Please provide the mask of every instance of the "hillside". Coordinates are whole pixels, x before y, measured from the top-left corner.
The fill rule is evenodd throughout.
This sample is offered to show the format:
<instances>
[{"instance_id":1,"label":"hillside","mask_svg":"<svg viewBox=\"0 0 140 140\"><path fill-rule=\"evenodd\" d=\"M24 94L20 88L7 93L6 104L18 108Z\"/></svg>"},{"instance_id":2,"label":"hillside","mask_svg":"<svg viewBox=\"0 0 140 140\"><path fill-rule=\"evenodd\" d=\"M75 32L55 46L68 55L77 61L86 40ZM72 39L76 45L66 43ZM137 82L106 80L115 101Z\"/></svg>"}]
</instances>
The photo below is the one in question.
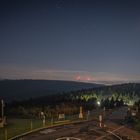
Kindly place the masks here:
<instances>
[{"instance_id":1,"label":"hillside","mask_svg":"<svg viewBox=\"0 0 140 140\"><path fill-rule=\"evenodd\" d=\"M135 94L139 96L140 96L140 83L124 83L126 84L121 84L109 86L100 87L96 90L95 88L95 91L101 93L105 95L105 94L109 95L110 94L114 94L115 93L124 95L125 94L131 94L129 95Z\"/></svg>"},{"instance_id":2,"label":"hillside","mask_svg":"<svg viewBox=\"0 0 140 140\"><path fill-rule=\"evenodd\" d=\"M138 83L130 83L126 84L117 85L107 86L102 86L94 88L87 89L81 90L71 91L66 93L58 94L48 94L41 96L42 95L32 98L26 100L22 99L24 100L18 102L16 101L8 105L8 107L16 107L16 108L21 106L25 108L33 108L37 107L41 108L50 107L54 109L55 107L55 109L59 106L61 106L61 108L64 108L64 106L69 106L70 108L73 106L75 107L83 105L82 106L88 109L92 109L97 107L97 101L99 101L101 106L103 107L104 106L107 108L111 108L115 107L115 103L117 106L121 106L125 104L131 104L131 105L138 101L140 98L140 84ZM65 85L67 83L66 81ZM82 84L84 83L79 83Z\"/></svg>"},{"instance_id":3,"label":"hillside","mask_svg":"<svg viewBox=\"0 0 140 140\"><path fill-rule=\"evenodd\" d=\"M43 96L50 94L65 92L74 91L84 89L89 89L102 86L103 85L87 83L79 82L67 81L43 80L1 80L0 83L0 98L2 98L7 101L18 100L29 99L27 98Z\"/></svg>"}]
</instances>

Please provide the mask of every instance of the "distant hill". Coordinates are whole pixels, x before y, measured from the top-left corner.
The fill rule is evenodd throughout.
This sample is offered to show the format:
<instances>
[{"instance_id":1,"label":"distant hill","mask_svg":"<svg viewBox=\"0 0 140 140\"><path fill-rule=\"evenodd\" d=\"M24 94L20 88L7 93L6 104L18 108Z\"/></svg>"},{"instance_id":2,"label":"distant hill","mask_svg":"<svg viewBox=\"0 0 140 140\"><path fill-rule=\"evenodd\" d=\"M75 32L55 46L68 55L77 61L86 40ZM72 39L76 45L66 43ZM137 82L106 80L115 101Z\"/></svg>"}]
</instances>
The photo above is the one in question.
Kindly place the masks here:
<instances>
[{"instance_id":1,"label":"distant hill","mask_svg":"<svg viewBox=\"0 0 140 140\"><path fill-rule=\"evenodd\" d=\"M103 86L96 88L88 90L87 91L87 92L91 92L93 91L98 94L109 95L116 94L114 93L125 95L125 94L129 94L131 95L135 94L139 96L140 96L140 83L122 83L124 84L109 85Z\"/></svg>"},{"instance_id":2,"label":"distant hill","mask_svg":"<svg viewBox=\"0 0 140 140\"><path fill-rule=\"evenodd\" d=\"M21 100L31 98L48 95L49 94L53 94L57 93L73 91L85 89L89 89L97 87L104 86L99 84L86 83L80 82L66 81L48 80L1 80L0 83L0 98L2 98L7 101L17 100Z\"/></svg>"}]
</instances>

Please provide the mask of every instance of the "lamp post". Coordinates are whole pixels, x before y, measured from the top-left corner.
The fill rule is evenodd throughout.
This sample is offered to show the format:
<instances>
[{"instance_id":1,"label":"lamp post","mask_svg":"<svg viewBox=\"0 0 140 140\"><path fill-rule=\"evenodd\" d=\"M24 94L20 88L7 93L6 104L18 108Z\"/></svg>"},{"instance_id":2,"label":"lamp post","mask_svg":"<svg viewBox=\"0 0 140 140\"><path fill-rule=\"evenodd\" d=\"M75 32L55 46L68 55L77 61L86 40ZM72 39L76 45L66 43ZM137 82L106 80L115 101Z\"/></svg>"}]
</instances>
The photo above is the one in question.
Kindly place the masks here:
<instances>
[{"instance_id":1,"label":"lamp post","mask_svg":"<svg viewBox=\"0 0 140 140\"><path fill-rule=\"evenodd\" d=\"M1 113L2 121L3 123L4 115L4 102L5 101L1 100L1 108L2 112Z\"/></svg>"},{"instance_id":2,"label":"lamp post","mask_svg":"<svg viewBox=\"0 0 140 140\"><path fill-rule=\"evenodd\" d=\"M0 123L0 127L4 127L5 122L4 115L4 101L2 99L0 102L1 106L1 110L0 117L1 118Z\"/></svg>"}]
</instances>

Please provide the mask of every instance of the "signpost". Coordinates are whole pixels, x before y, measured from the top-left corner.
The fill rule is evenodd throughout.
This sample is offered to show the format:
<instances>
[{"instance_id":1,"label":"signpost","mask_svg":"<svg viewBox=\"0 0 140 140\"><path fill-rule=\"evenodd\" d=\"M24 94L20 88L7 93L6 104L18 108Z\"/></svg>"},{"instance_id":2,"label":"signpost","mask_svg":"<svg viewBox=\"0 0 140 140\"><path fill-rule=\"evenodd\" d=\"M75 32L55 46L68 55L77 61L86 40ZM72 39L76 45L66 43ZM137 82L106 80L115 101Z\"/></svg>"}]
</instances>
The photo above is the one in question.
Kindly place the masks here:
<instances>
[{"instance_id":1,"label":"signpost","mask_svg":"<svg viewBox=\"0 0 140 140\"><path fill-rule=\"evenodd\" d=\"M58 119L60 120L65 119L65 114L59 114Z\"/></svg>"}]
</instances>

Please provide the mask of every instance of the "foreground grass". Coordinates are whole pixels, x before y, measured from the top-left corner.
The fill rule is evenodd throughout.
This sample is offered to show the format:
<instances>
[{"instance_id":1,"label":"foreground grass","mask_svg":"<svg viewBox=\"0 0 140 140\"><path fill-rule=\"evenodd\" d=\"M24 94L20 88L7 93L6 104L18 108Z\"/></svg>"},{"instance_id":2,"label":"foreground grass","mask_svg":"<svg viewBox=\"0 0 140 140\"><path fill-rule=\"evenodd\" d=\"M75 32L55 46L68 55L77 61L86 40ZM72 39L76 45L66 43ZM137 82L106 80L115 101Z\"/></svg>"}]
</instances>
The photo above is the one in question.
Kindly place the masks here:
<instances>
[{"instance_id":1,"label":"foreground grass","mask_svg":"<svg viewBox=\"0 0 140 140\"><path fill-rule=\"evenodd\" d=\"M8 124L5 128L1 128L0 131L0 140L4 140L6 139L5 136L6 130L7 132L7 137L8 139L17 135L27 132L31 130L31 128L33 129L37 128L42 127L42 121L40 120L32 120L32 124L30 119L8 119Z\"/></svg>"},{"instance_id":2,"label":"foreground grass","mask_svg":"<svg viewBox=\"0 0 140 140\"><path fill-rule=\"evenodd\" d=\"M10 119L12 118L8 119L8 125L4 128L0 128L0 140L6 140L18 135L28 132L35 129L42 128L43 126L42 120L36 119L32 120L28 119ZM55 120L52 124L51 120L49 120L46 122L46 126L50 126L54 124L54 125L59 124L63 124L63 121L57 121ZM66 118L73 122L77 121L81 121L82 120L74 117L73 116L70 120L70 117ZM7 138L5 137L5 133L7 130ZM85 120L86 120L86 118L82 119Z\"/></svg>"},{"instance_id":3,"label":"foreground grass","mask_svg":"<svg viewBox=\"0 0 140 140\"><path fill-rule=\"evenodd\" d=\"M139 133L140 131L140 120L138 120L135 124L135 128Z\"/></svg>"},{"instance_id":4,"label":"foreground grass","mask_svg":"<svg viewBox=\"0 0 140 140\"><path fill-rule=\"evenodd\" d=\"M13 119L14 118L9 118L8 121L8 125L6 127L2 128L0 128L0 140L6 140L18 135L21 134L28 132L35 129L42 128L43 126L42 120L38 119L32 119L34 120L28 119L15 118ZM46 124L47 126L51 126L53 123L52 124L51 120L47 120ZM60 121L60 122L55 121L54 124L59 124L63 123ZM6 134L4 133L7 133L7 139L6 136L5 137ZM74 118L71 120L76 120L78 119L74 119Z\"/></svg>"},{"instance_id":5,"label":"foreground grass","mask_svg":"<svg viewBox=\"0 0 140 140\"><path fill-rule=\"evenodd\" d=\"M8 121L8 125L4 128L0 128L0 140L6 140L18 135L21 134L25 133L38 128L42 128L43 126L42 120L40 119L32 119L34 120L29 119L13 118L9 118ZM80 119L78 119L78 115L74 115L72 116L66 117L66 120L70 120L71 122L80 121L82 120ZM102 111L96 111L87 118L89 119L98 119L98 117L101 112ZM47 126L51 126L53 124L51 120L47 120L46 123ZM60 124L63 122L57 122L57 120L53 120L54 121L54 124ZM86 120L87 119L86 115L83 120ZM5 131L7 134L7 139L5 136Z\"/></svg>"}]
</instances>

